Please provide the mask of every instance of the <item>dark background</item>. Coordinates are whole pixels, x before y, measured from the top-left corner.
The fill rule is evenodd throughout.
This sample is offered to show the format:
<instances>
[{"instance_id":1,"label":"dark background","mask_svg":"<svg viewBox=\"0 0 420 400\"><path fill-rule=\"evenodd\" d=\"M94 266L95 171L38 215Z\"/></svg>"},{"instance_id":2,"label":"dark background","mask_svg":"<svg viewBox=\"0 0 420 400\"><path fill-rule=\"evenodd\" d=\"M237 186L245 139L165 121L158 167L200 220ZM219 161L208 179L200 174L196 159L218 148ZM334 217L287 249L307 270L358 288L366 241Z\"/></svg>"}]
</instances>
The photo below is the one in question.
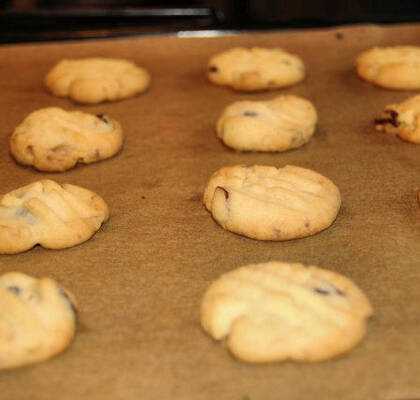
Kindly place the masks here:
<instances>
[{"instance_id":1,"label":"dark background","mask_svg":"<svg viewBox=\"0 0 420 400\"><path fill-rule=\"evenodd\" d=\"M343 24L363 22L387 23L420 21L420 2L411 0L390 1L298 0L140 0L0 0L0 43L24 42L29 41L134 35L145 33L172 32L181 30L236 29L271 29L321 27Z\"/></svg>"}]
</instances>

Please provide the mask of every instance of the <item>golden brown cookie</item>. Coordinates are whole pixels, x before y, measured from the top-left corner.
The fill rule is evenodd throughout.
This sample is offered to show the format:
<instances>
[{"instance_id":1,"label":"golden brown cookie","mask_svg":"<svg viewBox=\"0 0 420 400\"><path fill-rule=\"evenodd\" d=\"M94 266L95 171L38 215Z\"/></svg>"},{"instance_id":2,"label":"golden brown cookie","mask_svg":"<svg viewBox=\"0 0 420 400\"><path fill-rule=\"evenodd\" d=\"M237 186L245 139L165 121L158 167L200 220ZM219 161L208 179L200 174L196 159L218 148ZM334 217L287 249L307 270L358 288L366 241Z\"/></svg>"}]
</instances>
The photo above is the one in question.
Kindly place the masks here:
<instances>
[{"instance_id":1,"label":"golden brown cookie","mask_svg":"<svg viewBox=\"0 0 420 400\"><path fill-rule=\"evenodd\" d=\"M49 71L45 78L45 84L48 90L54 95L64 97L69 97L76 102L90 104L94 104L106 101L113 101L128 98L146 90L150 83L150 75L146 70L136 65L132 62L124 59L102 58L98 57L96 58L66 59L61 61Z\"/></svg>"},{"instance_id":2,"label":"golden brown cookie","mask_svg":"<svg viewBox=\"0 0 420 400\"><path fill-rule=\"evenodd\" d=\"M107 206L103 199L91 191L74 185L66 184L61 185L51 180L42 180L12 191L0 197L0 254L14 254L28 250L37 244L49 249L61 249L74 246L88 240L108 218L109 214Z\"/></svg>"},{"instance_id":3,"label":"golden brown cookie","mask_svg":"<svg viewBox=\"0 0 420 400\"><path fill-rule=\"evenodd\" d=\"M281 49L277 48L270 49L258 47L248 48L237 47L223 52L211 57L208 63L208 77L211 82L218 85L228 86L240 91L254 91L276 89L292 85L297 83L304 79L305 75L305 69L304 64L300 58Z\"/></svg>"},{"instance_id":4,"label":"golden brown cookie","mask_svg":"<svg viewBox=\"0 0 420 400\"><path fill-rule=\"evenodd\" d=\"M74 297L67 291L62 288L53 280L49 278L36 279L17 272L10 272L0 276L0 336L0 369L10 369L43 361L56 355L69 346L74 336L76 325L76 311Z\"/></svg>"},{"instance_id":5,"label":"golden brown cookie","mask_svg":"<svg viewBox=\"0 0 420 400\"><path fill-rule=\"evenodd\" d=\"M238 101L228 106L223 112L217 123L217 135L227 146L240 151L284 151L302 146L309 141L314 133L317 120L317 113L311 102L301 97L292 95L281 95L269 101Z\"/></svg>"},{"instance_id":6,"label":"golden brown cookie","mask_svg":"<svg viewBox=\"0 0 420 400\"><path fill-rule=\"evenodd\" d=\"M376 130L385 132L393 135L397 135L402 139L414 143L420 144L420 95L416 95L398 104L394 104L386 106L384 112L375 119L375 126Z\"/></svg>"},{"instance_id":7,"label":"golden brown cookie","mask_svg":"<svg viewBox=\"0 0 420 400\"><path fill-rule=\"evenodd\" d=\"M305 362L321 361L345 352L360 342L366 333L366 320L372 313L371 305L362 291L349 279L337 273L314 266L307 267L297 263L269 262L245 266L227 273L211 284L203 298L201 308L201 324L204 330L216 340L224 340L232 353L241 360L255 363L281 361L288 359Z\"/></svg>"},{"instance_id":8,"label":"golden brown cookie","mask_svg":"<svg viewBox=\"0 0 420 400\"><path fill-rule=\"evenodd\" d=\"M315 234L329 227L334 221L338 213L341 203L340 192L336 185L327 178L312 170L290 165L281 168L255 165L251 167L240 165L222 168L213 174L206 187L203 200L206 208L210 211L214 219L225 229L254 239L279 241L305 237Z\"/></svg>"},{"instance_id":9,"label":"golden brown cookie","mask_svg":"<svg viewBox=\"0 0 420 400\"><path fill-rule=\"evenodd\" d=\"M123 136L120 124L115 120L103 114L94 115L78 111L66 111L59 108L52 107L41 109L31 113L15 130L10 139L10 152L19 164L34 166L37 170L48 171L62 171L72 168L78 163L87 164L109 158L119 152L123 144Z\"/></svg>"},{"instance_id":10,"label":"golden brown cookie","mask_svg":"<svg viewBox=\"0 0 420 400\"><path fill-rule=\"evenodd\" d=\"M400 90L415 90L420 88L420 47L414 46L395 46L391 47L376 47L368 50L360 54L356 61L356 69L359 76L363 79L385 88Z\"/></svg>"}]
</instances>

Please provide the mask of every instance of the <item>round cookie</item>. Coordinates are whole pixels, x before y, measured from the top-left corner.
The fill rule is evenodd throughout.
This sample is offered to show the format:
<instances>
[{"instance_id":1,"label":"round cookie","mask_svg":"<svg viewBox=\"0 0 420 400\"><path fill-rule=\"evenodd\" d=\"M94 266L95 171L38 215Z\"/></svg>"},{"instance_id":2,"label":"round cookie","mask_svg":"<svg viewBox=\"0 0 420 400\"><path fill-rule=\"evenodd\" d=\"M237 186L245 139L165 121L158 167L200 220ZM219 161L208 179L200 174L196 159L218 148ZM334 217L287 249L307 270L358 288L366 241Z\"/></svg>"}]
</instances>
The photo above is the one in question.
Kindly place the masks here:
<instances>
[{"instance_id":1,"label":"round cookie","mask_svg":"<svg viewBox=\"0 0 420 400\"><path fill-rule=\"evenodd\" d=\"M249 167L240 165L222 168L213 174L206 187L203 200L206 208L210 211L214 219L225 229L254 239L280 241L310 236L330 226L334 221L340 208L341 200L339 189L329 179L314 171L299 167L288 165L282 168L277 168L270 166L256 166Z\"/></svg>"},{"instance_id":2,"label":"round cookie","mask_svg":"<svg viewBox=\"0 0 420 400\"><path fill-rule=\"evenodd\" d=\"M48 90L54 95L64 97L69 97L76 102L90 104L94 104L106 101L113 101L128 98L146 90L150 83L150 75L146 70L125 59L99 58L66 59L61 61L50 70L46 76L44 82Z\"/></svg>"},{"instance_id":3,"label":"round cookie","mask_svg":"<svg viewBox=\"0 0 420 400\"><path fill-rule=\"evenodd\" d=\"M242 267L227 273L211 284L204 295L201 306L201 324L205 332L217 340L224 340L232 353L241 360L255 363L280 361L288 359L305 362L313 362L325 360L347 351L360 342L366 333L366 320L372 313L371 305L362 291L349 279L339 274L313 266L307 267L298 263L268 262Z\"/></svg>"},{"instance_id":4,"label":"round cookie","mask_svg":"<svg viewBox=\"0 0 420 400\"><path fill-rule=\"evenodd\" d=\"M356 61L356 69L358 74L361 78L374 84L386 88L400 90L415 90L420 88L420 47L412 46L396 46L392 47L375 47L360 54Z\"/></svg>"},{"instance_id":5,"label":"round cookie","mask_svg":"<svg viewBox=\"0 0 420 400\"><path fill-rule=\"evenodd\" d=\"M108 207L101 197L89 190L74 185L66 184L61 185L51 180L42 180L12 191L0 197L0 254L13 254L23 252L38 244L51 249L60 249L74 246L89 239L109 217Z\"/></svg>"},{"instance_id":6,"label":"round cookie","mask_svg":"<svg viewBox=\"0 0 420 400\"><path fill-rule=\"evenodd\" d=\"M49 278L36 279L21 273L11 272L0 276L0 307L2 311L0 315L0 369L9 369L39 362L46 360L61 352L68 347L74 336L76 325L76 311L74 297L62 288L53 280Z\"/></svg>"},{"instance_id":7,"label":"round cookie","mask_svg":"<svg viewBox=\"0 0 420 400\"><path fill-rule=\"evenodd\" d=\"M279 48L270 49L266 48L254 47L249 49L240 47L237 47L218 54L210 58L208 65L208 77L211 82L218 85L228 86L240 91L256 91L281 88L295 84L303 80L305 76L305 69L304 64L298 56L289 53Z\"/></svg>"},{"instance_id":8,"label":"round cookie","mask_svg":"<svg viewBox=\"0 0 420 400\"><path fill-rule=\"evenodd\" d=\"M317 120L317 113L311 102L303 98L292 95L281 95L269 101L238 101L228 106L222 114L217 123L217 135L227 146L240 151L283 151L299 147L308 142L314 133Z\"/></svg>"},{"instance_id":9,"label":"round cookie","mask_svg":"<svg viewBox=\"0 0 420 400\"><path fill-rule=\"evenodd\" d=\"M375 119L375 126L376 130L385 132L393 135L397 135L404 140L414 143L420 144L420 95L416 95L398 104L394 104L386 106L384 112L379 117Z\"/></svg>"},{"instance_id":10,"label":"round cookie","mask_svg":"<svg viewBox=\"0 0 420 400\"><path fill-rule=\"evenodd\" d=\"M121 126L117 121L102 114L95 115L77 111L66 111L59 108L52 107L38 110L29 114L15 130L10 139L10 152L19 164L34 166L37 170L48 171L62 171L72 168L78 163L90 163L111 157L121 150L123 143L123 136Z\"/></svg>"}]
</instances>

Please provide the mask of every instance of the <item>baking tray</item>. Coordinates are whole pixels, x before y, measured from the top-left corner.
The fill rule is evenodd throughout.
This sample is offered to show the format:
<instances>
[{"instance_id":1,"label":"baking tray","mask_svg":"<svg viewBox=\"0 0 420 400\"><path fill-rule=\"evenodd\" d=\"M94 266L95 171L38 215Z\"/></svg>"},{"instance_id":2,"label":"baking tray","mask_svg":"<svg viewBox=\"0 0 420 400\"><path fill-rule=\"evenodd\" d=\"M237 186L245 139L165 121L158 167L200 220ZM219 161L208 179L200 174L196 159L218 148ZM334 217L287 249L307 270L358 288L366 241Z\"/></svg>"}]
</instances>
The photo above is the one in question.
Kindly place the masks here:
<instances>
[{"instance_id":1,"label":"baking tray","mask_svg":"<svg viewBox=\"0 0 420 400\"><path fill-rule=\"evenodd\" d=\"M110 206L111 218L90 241L67 250L53 251L37 247L23 254L0 257L0 272L19 271L36 276L51 276L75 294L79 304L79 323L75 340L67 351L45 363L0 373L0 398L10 400L88 399L93 400L175 399L262 400L287 399L396 400L420 398L420 268L420 209L416 196L420 185L419 146L374 131L373 119L386 105L403 100L414 93L381 89L359 79L354 72L354 59L362 51L374 45L419 44L420 24L385 26L365 25L319 30L258 32L190 37L181 34L138 38L56 43L0 46L0 172L1 194L43 178L80 185L100 194ZM264 365L249 365L235 360L224 347L204 334L199 325L199 305L205 289L219 275L242 265L270 260L291 261L313 264L342 273L354 280L366 292L375 310L365 340L350 352L326 362L311 364L287 362ZM211 174L220 167L237 164L296 165L319 171L338 185L344 203L332 227L312 237L284 242L262 242L239 236L219 228L202 205L202 193ZM31 110L51 106L108 114L121 122L126 137L123 151L112 159L61 173L43 173L17 165L8 154L8 141L13 130ZM243 99L266 100L280 93L297 94L312 100L319 113L319 124L311 142L299 149L282 153L240 153L229 150L215 136L215 122L226 104ZM91 56L119 57L131 59L151 72L153 84L147 93L123 101L92 106L75 105L69 99L52 97L43 87L43 78L49 69L62 58ZM302 83L279 91L247 94L212 85L206 79L206 62L211 55L237 45L281 47L302 57L309 73Z\"/></svg>"}]
</instances>

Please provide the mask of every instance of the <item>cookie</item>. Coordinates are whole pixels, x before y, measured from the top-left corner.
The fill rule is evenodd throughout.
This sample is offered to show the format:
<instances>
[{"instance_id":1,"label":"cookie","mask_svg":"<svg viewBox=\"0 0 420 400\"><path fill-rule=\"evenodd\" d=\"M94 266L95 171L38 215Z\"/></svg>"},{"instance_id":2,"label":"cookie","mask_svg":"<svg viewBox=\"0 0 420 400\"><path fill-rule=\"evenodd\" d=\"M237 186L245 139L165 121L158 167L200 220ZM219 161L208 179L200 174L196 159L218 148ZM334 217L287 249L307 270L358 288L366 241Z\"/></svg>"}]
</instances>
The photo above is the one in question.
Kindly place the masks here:
<instances>
[{"instance_id":1,"label":"cookie","mask_svg":"<svg viewBox=\"0 0 420 400\"><path fill-rule=\"evenodd\" d=\"M106 101L113 101L128 98L146 90L150 83L150 74L144 69L127 60L122 59L102 58L66 59L61 61L50 70L46 76L44 82L48 90L54 95L64 97L69 97L76 102L90 104L94 104Z\"/></svg>"},{"instance_id":2,"label":"cookie","mask_svg":"<svg viewBox=\"0 0 420 400\"><path fill-rule=\"evenodd\" d=\"M420 88L420 47L412 46L396 46L392 47L375 47L360 54L356 61L356 69L359 76L363 79L376 85L386 88L400 90L414 90Z\"/></svg>"},{"instance_id":3,"label":"cookie","mask_svg":"<svg viewBox=\"0 0 420 400\"><path fill-rule=\"evenodd\" d=\"M404 140L407 141L420 144L420 95L416 95L400 103L386 106L384 112L379 117L375 119L375 127L377 131L382 131L393 135L397 135Z\"/></svg>"},{"instance_id":4,"label":"cookie","mask_svg":"<svg viewBox=\"0 0 420 400\"><path fill-rule=\"evenodd\" d=\"M249 49L237 47L218 54L210 58L208 65L208 77L211 82L218 85L229 86L236 90L243 91L254 91L276 89L292 85L297 83L303 80L305 76L305 69L303 61L297 56L278 48L270 49L266 48L254 47Z\"/></svg>"},{"instance_id":5,"label":"cookie","mask_svg":"<svg viewBox=\"0 0 420 400\"><path fill-rule=\"evenodd\" d=\"M256 166L249 167L240 165L222 168L213 174L209 181L204 194L204 204L218 224L232 232L255 239L280 241L310 236L330 226L334 221L338 213L341 202L339 189L327 178L312 170L290 165L280 168L269 166Z\"/></svg>"},{"instance_id":6,"label":"cookie","mask_svg":"<svg viewBox=\"0 0 420 400\"><path fill-rule=\"evenodd\" d=\"M224 274L209 286L203 298L201 308L201 324L205 332L217 340L224 340L232 353L241 360L255 363L280 361L288 359L304 362L313 362L325 360L347 351L360 342L366 333L366 320L372 313L371 305L362 291L349 279L339 274L313 266L308 267L298 263L268 262L245 266Z\"/></svg>"},{"instance_id":7,"label":"cookie","mask_svg":"<svg viewBox=\"0 0 420 400\"><path fill-rule=\"evenodd\" d=\"M11 272L0 276L0 307L2 311L0 315L0 369L9 369L39 362L46 360L61 352L70 345L75 333L76 323L76 311L74 297L68 292L62 288L53 280L49 278L36 279L21 273Z\"/></svg>"},{"instance_id":8,"label":"cookie","mask_svg":"<svg viewBox=\"0 0 420 400\"><path fill-rule=\"evenodd\" d=\"M227 146L240 151L283 151L299 147L308 142L314 133L317 120L317 113L311 102L303 98L292 95L281 95L269 101L238 101L228 106L222 114L217 123L217 135Z\"/></svg>"},{"instance_id":9,"label":"cookie","mask_svg":"<svg viewBox=\"0 0 420 400\"><path fill-rule=\"evenodd\" d=\"M38 110L30 114L24 120L15 130L10 139L10 152L18 163L25 165L32 166L41 171L63 171L72 168L78 163L87 164L109 158L119 152L123 144L123 136L120 124L115 120L103 114L95 115L77 111L66 111L62 109L50 107Z\"/></svg>"},{"instance_id":10,"label":"cookie","mask_svg":"<svg viewBox=\"0 0 420 400\"><path fill-rule=\"evenodd\" d=\"M0 254L13 254L23 252L38 244L46 248L55 249L60 249L74 246L88 240L100 227L102 223L108 219L108 208L103 199L91 191L74 185L66 184L61 185L51 180L41 180L10 192L0 197Z\"/></svg>"}]
</instances>

